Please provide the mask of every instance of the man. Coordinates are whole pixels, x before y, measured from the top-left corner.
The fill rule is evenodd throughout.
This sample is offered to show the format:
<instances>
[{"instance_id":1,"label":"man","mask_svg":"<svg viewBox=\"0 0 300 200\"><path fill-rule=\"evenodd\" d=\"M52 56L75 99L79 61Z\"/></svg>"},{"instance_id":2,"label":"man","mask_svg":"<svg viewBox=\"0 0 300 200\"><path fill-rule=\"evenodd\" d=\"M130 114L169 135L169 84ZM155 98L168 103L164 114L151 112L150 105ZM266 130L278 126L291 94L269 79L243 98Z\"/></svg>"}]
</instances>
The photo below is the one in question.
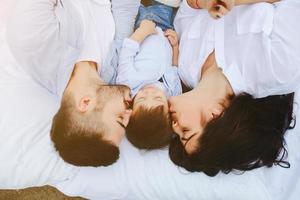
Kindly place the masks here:
<instances>
[{"instance_id":1,"label":"man","mask_svg":"<svg viewBox=\"0 0 300 200\"><path fill-rule=\"evenodd\" d=\"M61 100L61 105L53 120L51 137L56 149L64 160L71 164L79 166L105 166L113 163L118 159L119 153L118 147L125 132L125 128L128 123L131 111L128 107L128 101L130 101L129 88L122 86L108 86L99 74L108 70L103 69L106 57L112 60L108 53L114 37L115 26L111 10L111 4L109 0L89 0L85 1L75 0L23 0L18 3L15 13L8 26L7 38L12 53L17 61L23 66L25 71L31 75L31 77ZM116 5L121 4L122 0L115 0ZM121 9L122 7L114 6Z\"/></svg>"}]
</instances>

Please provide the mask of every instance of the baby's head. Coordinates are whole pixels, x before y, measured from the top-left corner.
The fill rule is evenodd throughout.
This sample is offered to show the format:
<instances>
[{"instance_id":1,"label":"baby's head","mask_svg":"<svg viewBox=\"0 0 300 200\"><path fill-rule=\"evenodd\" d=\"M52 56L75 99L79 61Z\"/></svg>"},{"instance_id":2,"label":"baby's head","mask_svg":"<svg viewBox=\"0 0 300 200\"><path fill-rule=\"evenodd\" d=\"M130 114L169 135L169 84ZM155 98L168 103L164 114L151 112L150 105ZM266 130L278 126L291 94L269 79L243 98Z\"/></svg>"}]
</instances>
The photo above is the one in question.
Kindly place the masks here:
<instances>
[{"instance_id":1,"label":"baby's head","mask_svg":"<svg viewBox=\"0 0 300 200\"><path fill-rule=\"evenodd\" d=\"M138 92L134 98L133 105L133 111L128 125L126 129L126 134L129 141L136 147L140 149L157 149L162 148L168 145L172 136L171 119L170 121L169 113L167 97L163 91L157 87L153 85L147 85L138 91Z\"/></svg>"}]
</instances>

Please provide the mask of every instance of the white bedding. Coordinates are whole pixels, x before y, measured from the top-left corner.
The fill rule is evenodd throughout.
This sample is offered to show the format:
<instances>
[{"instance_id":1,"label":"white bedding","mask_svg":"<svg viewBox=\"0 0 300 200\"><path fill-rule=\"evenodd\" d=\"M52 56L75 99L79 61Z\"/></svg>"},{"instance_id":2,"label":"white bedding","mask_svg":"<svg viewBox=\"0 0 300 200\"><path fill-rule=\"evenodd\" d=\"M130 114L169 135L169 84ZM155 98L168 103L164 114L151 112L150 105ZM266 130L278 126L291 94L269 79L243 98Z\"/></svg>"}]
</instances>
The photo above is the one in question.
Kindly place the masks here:
<instances>
[{"instance_id":1,"label":"white bedding","mask_svg":"<svg viewBox=\"0 0 300 200\"><path fill-rule=\"evenodd\" d=\"M110 200L108 199L142 200L146 199L153 200L173 200L196 199L213 200L217 199L232 200L260 200L299 200L300 192L300 124L286 134L286 139L289 152L290 169L275 167L268 169L263 168L239 175L232 174L226 175L220 174L212 178L200 173L189 173L172 164L168 157L168 150L162 150L147 152L139 151L130 145L127 140L123 141L121 148L121 157L118 162L109 167L89 168L78 168L68 165L62 161L54 150L49 135L51 119L59 104L58 100L44 89L34 83L22 70L7 51L4 40L0 36L0 87L0 189L13 189L50 184L55 186L63 192L71 196L81 196L91 199ZM300 91L296 98L300 104ZM0 34L2 29L0 24Z\"/></svg>"},{"instance_id":2,"label":"white bedding","mask_svg":"<svg viewBox=\"0 0 300 200\"><path fill-rule=\"evenodd\" d=\"M233 174L226 175L220 174L212 178L207 176L202 173L190 173L173 165L169 159L167 150L155 151L149 152L139 151L133 147L125 140L122 145L122 156L118 163L110 167L104 168L82 168L74 179L56 185L58 189L69 195L74 196L79 195L91 199L151 199L171 200L178 199L183 200L198 199L213 200L217 199L232 200L248 200L258 199L267 200L295 200L299 199L300 191L300 127L299 125L287 133L286 138L289 151L289 160L291 164L291 169L286 169L279 167L267 168L263 168L244 173L243 175ZM300 95L297 95L297 101L300 102Z\"/></svg>"},{"instance_id":3,"label":"white bedding","mask_svg":"<svg viewBox=\"0 0 300 200\"><path fill-rule=\"evenodd\" d=\"M44 185L48 183L65 180L71 176L77 171L75 167L65 164L55 151L51 142L49 133L53 114L55 113L59 104L55 97L35 83L23 72L21 67L17 64L8 52L6 44L2 43L0 47L0 136L0 189L14 189L35 186Z\"/></svg>"}]
</instances>

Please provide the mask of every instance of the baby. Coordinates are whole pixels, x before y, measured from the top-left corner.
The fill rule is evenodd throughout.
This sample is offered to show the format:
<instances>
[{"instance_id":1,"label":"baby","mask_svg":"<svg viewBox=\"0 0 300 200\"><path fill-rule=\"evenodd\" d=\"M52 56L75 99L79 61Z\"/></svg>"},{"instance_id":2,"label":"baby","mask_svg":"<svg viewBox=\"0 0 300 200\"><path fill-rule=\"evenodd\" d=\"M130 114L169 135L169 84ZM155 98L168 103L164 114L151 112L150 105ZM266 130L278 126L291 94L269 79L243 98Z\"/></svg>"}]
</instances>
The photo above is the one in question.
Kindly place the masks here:
<instances>
[{"instance_id":1,"label":"baby","mask_svg":"<svg viewBox=\"0 0 300 200\"><path fill-rule=\"evenodd\" d=\"M179 6L180 1L162 1L168 3L168 5L153 1L151 6L147 7L141 6L139 12L136 22L136 28L131 37L124 40L120 55L117 78L117 84L124 84L130 86L133 99L132 115L126 130L126 134L129 141L138 148L143 149L155 149L162 148L168 145L172 135L171 121L170 121L168 105L168 97L181 94L182 92L180 80L177 72L178 52L178 40L177 35L172 26L173 14L174 8L167 5Z\"/></svg>"}]
</instances>

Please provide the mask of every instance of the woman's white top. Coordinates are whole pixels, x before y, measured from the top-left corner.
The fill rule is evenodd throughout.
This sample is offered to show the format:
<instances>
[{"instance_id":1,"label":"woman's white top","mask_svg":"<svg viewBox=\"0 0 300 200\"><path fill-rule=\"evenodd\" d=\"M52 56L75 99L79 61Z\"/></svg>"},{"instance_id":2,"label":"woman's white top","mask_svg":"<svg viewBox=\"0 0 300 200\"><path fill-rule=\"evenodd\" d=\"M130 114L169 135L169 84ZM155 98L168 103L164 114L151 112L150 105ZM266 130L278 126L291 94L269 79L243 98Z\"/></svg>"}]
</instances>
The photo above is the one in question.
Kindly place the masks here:
<instances>
[{"instance_id":1,"label":"woman's white top","mask_svg":"<svg viewBox=\"0 0 300 200\"><path fill-rule=\"evenodd\" d=\"M61 97L67 85L76 62L83 61L93 61L97 63L99 74L114 37L115 29L114 20L111 11L111 4L109 0L59 0L21 0L18 4L12 19L8 24L7 38L11 52L17 61L33 79L53 93Z\"/></svg>"},{"instance_id":2,"label":"woman's white top","mask_svg":"<svg viewBox=\"0 0 300 200\"><path fill-rule=\"evenodd\" d=\"M180 77L185 84L191 88L195 88L201 77L201 69L209 54L215 50L216 59L217 63L229 81L233 89L235 94L246 92L258 98L270 95L283 94L293 92L300 86L300 28L299 24L300 14L300 1L294 0L286 0L275 4L261 3L249 5L237 6L224 17L217 20L211 18L206 10L202 9L194 9L189 6L185 0L181 5L174 22L175 28L179 35L180 41L179 72Z\"/></svg>"}]
</instances>

